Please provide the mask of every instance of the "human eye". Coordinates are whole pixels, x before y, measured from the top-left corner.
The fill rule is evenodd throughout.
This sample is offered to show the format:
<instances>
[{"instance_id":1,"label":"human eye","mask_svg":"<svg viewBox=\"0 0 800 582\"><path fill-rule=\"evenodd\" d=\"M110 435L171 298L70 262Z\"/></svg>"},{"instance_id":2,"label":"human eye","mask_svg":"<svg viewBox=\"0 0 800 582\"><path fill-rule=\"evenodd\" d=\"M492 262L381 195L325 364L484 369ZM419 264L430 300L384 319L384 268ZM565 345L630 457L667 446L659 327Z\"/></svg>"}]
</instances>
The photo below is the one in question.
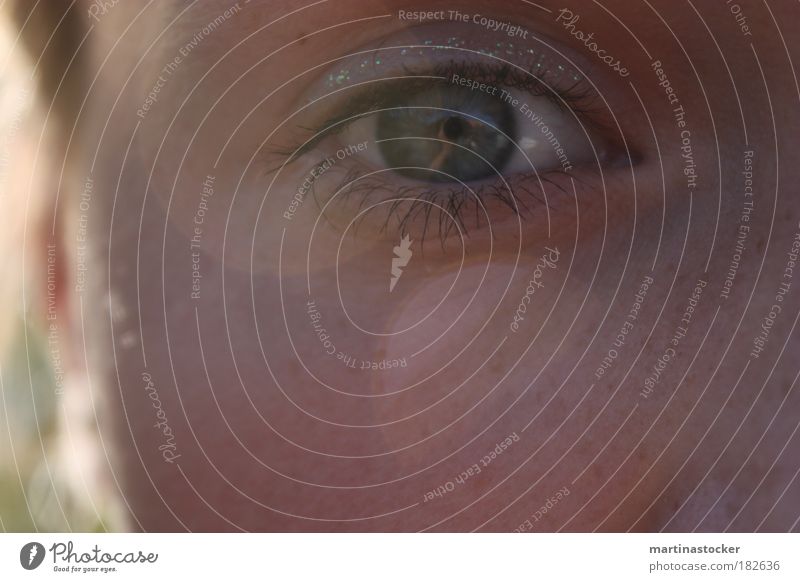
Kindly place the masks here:
<instances>
[{"instance_id":1,"label":"human eye","mask_svg":"<svg viewBox=\"0 0 800 582\"><path fill-rule=\"evenodd\" d=\"M386 41L378 49L359 51L336 61L311 90L308 102L293 121L306 131L297 144L284 150L290 164L308 164L313 186L307 189L328 225L364 236L406 236L422 242L428 237L469 236L474 230L486 230L511 217L519 221L543 211L552 197L571 192L570 179L586 182L587 174L595 174L626 159L627 153L605 123L601 95L577 67L546 41L523 43L464 38L451 29L434 33L418 29Z\"/></svg>"}]
</instances>

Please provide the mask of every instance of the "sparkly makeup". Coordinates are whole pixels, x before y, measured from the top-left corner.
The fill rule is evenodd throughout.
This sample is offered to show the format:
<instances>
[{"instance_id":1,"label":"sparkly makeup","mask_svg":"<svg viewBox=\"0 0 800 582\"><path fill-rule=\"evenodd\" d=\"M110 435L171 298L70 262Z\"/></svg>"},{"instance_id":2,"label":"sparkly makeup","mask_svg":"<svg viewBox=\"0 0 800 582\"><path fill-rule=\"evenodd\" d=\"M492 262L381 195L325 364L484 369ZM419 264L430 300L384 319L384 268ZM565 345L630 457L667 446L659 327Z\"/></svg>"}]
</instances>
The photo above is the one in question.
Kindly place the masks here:
<instances>
[{"instance_id":1,"label":"sparkly makeup","mask_svg":"<svg viewBox=\"0 0 800 582\"><path fill-rule=\"evenodd\" d=\"M549 82L556 83L567 81L574 83L584 79L576 67L550 47L549 39L542 37L532 37L526 40L518 39L504 40L497 35L485 31L469 36L464 35L465 24L450 24L442 25L425 25L405 30L383 41L379 47L359 50L339 61L334 69L325 76L324 85L311 93L318 94L320 89L334 90L374 78L378 72L399 71L410 68L422 72L428 64L448 60L473 60L480 59L510 64L538 76L546 72Z\"/></svg>"},{"instance_id":2,"label":"sparkly makeup","mask_svg":"<svg viewBox=\"0 0 800 582\"><path fill-rule=\"evenodd\" d=\"M406 30L387 39L378 48L355 51L352 56L343 58L324 78L324 85L311 93L318 97L320 92L327 92L375 78L377 74L387 75L394 71L412 70L421 72L444 60L484 61L512 65L537 76L546 74L548 81L554 84L566 82L573 83L581 81L583 77L574 66L550 47L549 40L544 37L534 37L524 40L520 39L504 40L497 35L484 30L473 35L464 36L464 28L469 25L451 23L444 25L425 25Z\"/></svg>"},{"instance_id":3,"label":"sparkly makeup","mask_svg":"<svg viewBox=\"0 0 800 582\"><path fill-rule=\"evenodd\" d=\"M373 72L380 67L387 69L388 63L392 60L389 51L397 51L402 58L414 62L418 59L447 54L450 58L457 58L456 52L467 44L465 39L449 38L446 44L436 44L428 40L422 45L395 47L384 47L378 51L361 59L357 65L342 67L327 76L326 87L332 90L355 83L366 78L365 71ZM492 58L498 58L524 68L536 76L543 71L550 70L550 78L554 81L561 78L568 78L575 82L581 81L582 77L576 70L561 63L555 64L552 57L531 48L521 48L513 43L499 42L491 49L478 49L474 52ZM523 58L528 60L529 66L522 65Z\"/></svg>"}]
</instances>

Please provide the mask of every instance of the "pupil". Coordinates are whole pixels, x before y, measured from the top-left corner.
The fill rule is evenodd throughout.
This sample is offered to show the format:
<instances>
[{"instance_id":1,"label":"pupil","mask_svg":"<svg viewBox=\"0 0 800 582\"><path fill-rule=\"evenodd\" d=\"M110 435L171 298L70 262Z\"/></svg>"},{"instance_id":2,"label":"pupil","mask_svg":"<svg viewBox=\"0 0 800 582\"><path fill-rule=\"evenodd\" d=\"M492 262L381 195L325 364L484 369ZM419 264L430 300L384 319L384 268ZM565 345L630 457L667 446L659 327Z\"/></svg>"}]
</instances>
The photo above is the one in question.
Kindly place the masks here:
<instances>
[{"instance_id":1,"label":"pupil","mask_svg":"<svg viewBox=\"0 0 800 582\"><path fill-rule=\"evenodd\" d=\"M506 167L513 154L513 140L517 138L514 110L506 103L492 96L447 84L420 93L399 97L393 106L377 114L376 135L385 165L400 174L425 182L472 182L494 177Z\"/></svg>"},{"instance_id":2,"label":"pupil","mask_svg":"<svg viewBox=\"0 0 800 582\"><path fill-rule=\"evenodd\" d=\"M462 119L455 117L450 117L444 122L443 129L445 137L451 140L456 140L463 134L464 126Z\"/></svg>"}]
</instances>

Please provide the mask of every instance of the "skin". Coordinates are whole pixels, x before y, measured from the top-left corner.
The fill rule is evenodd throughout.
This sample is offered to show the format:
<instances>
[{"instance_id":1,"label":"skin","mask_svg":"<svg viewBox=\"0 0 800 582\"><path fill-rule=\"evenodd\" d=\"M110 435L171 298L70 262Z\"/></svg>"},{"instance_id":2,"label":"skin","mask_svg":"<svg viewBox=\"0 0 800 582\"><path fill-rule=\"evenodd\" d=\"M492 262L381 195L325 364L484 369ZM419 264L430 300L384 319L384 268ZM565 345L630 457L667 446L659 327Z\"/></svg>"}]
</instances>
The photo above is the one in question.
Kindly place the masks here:
<instances>
[{"instance_id":1,"label":"skin","mask_svg":"<svg viewBox=\"0 0 800 582\"><path fill-rule=\"evenodd\" d=\"M166 82L143 119L136 114L167 62L228 4L215 0L196 5L169 1L137 14L142 6L115 6L96 23L87 46L87 99L74 149L82 154L75 175L93 177L89 232L91 255L86 289L75 290L77 267L68 262L62 308L74 338L73 372L97 397L99 430L132 530L380 531L660 531L785 531L798 528L800 496L796 387L800 282L783 277L800 214L793 192L800 170L790 160L800 116L789 59L800 57L799 38L787 29L798 8L788 1L746 6L750 34L746 36L725 4L603 2L541 3L551 14L522 3L460 3L459 9L517 23L547 37L577 63L605 101L598 114L617 150L628 148L634 160L576 168L571 176L556 175L543 191L550 205L535 205L522 222L496 202L488 205L494 237L484 223L462 242L455 236L418 247L392 294L387 291L390 263L400 232L380 233L375 219L356 235L341 233L355 212L343 204L311 234L320 209L307 201L289 223L281 215L316 159L312 153L273 180L276 159L259 149L266 136L302 102L324 66L275 91L302 71L364 47L414 24L388 18L334 25L415 8L415 3L330 1L301 11L263 30L271 21L303 6L296 1L251 2L194 49ZM755 199L746 246L728 298L721 296L742 218L744 151L752 149ZM659 59L684 109L698 176L696 188L688 188L676 119L651 64ZM382 370L349 369L320 343L307 313L309 280L317 309L336 348L360 361L409 360L407 367ZM565 5L581 18L574 28L595 34L599 46L625 63L630 76L620 77L554 18ZM636 321L609 370L595 375L626 321L645 277L653 278ZM518 331L509 326L546 247L558 250L558 262L545 269ZM783 281L792 282L760 357L749 355ZM214 177L195 264L190 246L204 180ZM684 338L671 343L699 280L703 289ZM69 250L78 223L71 200L58 210ZM648 397L640 395L653 368L671 346L671 361ZM425 496L477 464L482 469L440 496ZM280 144L293 142L299 134L289 123L273 137ZM519 438L486 464L482 460L511 434ZM199 300L191 297L193 264L201 271ZM449 2L425 2L424 10L453 9ZM319 184L334 187L341 164ZM315 152L331 155L335 140ZM513 183L534 188L534 178ZM415 358L408 356L443 336Z\"/></svg>"}]
</instances>

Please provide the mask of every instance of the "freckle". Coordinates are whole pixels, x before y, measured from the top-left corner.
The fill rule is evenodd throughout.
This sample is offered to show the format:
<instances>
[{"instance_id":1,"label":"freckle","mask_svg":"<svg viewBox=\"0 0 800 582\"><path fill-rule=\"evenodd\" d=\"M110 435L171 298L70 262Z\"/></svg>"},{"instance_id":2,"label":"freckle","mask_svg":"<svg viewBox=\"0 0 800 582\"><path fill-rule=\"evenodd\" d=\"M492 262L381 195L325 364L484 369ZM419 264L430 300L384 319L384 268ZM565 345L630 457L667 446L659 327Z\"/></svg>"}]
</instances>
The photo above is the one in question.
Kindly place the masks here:
<instances>
[{"instance_id":1,"label":"freckle","mask_svg":"<svg viewBox=\"0 0 800 582\"><path fill-rule=\"evenodd\" d=\"M306 33L301 33L297 38L295 42L298 46L302 46L303 45L307 42L308 38Z\"/></svg>"}]
</instances>

